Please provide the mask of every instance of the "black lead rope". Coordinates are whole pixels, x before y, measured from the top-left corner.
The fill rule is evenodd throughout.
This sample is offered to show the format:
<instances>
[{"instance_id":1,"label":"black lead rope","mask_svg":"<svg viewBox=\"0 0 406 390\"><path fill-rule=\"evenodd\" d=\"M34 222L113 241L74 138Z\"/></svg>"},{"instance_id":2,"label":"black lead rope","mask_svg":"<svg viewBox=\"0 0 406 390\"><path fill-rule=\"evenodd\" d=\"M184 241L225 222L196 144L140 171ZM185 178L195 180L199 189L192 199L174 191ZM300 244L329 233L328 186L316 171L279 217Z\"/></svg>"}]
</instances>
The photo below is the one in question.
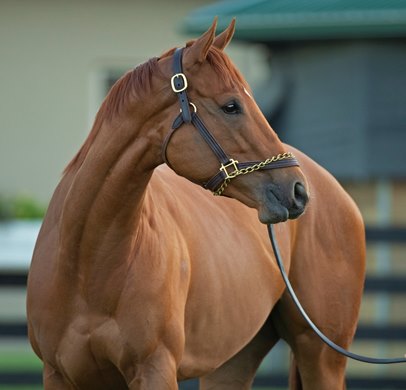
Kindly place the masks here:
<instances>
[{"instance_id":1,"label":"black lead rope","mask_svg":"<svg viewBox=\"0 0 406 390\"><path fill-rule=\"evenodd\" d=\"M319 338L331 348L349 358L366 363L377 364L385 364L404 363L406 362L406 358L373 358L353 353L346 350L333 342L319 330L306 313L296 295L290 283L282 262L280 252L275 237L273 225L269 224L268 227L268 232L278 266L289 293L296 306L313 331L317 334Z\"/></svg>"}]
</instances>

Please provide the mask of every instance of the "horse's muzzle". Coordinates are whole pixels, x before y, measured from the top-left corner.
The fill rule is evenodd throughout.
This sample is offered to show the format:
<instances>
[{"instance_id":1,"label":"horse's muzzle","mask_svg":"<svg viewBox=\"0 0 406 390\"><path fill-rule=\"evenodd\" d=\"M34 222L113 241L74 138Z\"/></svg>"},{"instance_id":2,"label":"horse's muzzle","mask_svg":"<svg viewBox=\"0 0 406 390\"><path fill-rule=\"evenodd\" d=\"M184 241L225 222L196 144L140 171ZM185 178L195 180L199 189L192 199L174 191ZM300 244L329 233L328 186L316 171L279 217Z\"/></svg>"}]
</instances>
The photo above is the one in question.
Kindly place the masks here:
<instances>
[{"instance_id":1,"label":"horse's muzzle","mask_svg":"<svg viewBox=\"0 0 406 390\"><path fill-rule=\"evenodd\" d=\"M294 185L292 198L291 205L289 209L289 219L294 219L302 215L308 202L309 198L308 194L304 185L300 182L296 182Z\"/></svg>"},{"instance_id":2,"label":"horse's muzzle","mask_svg":"<svg viewBox=\"0 0 406 390\"><path fill-rule=\"evenodd\" d=\"M307 191L303 183L299 182L296 182L291 185L286 186L282 186L272 183L266 186L264 199L263 203L259 209L259 217L260 221L267 224L272 223L284 222L289 219L296 219L304 212L309 199Z\"/></svg>"}]
</instances>

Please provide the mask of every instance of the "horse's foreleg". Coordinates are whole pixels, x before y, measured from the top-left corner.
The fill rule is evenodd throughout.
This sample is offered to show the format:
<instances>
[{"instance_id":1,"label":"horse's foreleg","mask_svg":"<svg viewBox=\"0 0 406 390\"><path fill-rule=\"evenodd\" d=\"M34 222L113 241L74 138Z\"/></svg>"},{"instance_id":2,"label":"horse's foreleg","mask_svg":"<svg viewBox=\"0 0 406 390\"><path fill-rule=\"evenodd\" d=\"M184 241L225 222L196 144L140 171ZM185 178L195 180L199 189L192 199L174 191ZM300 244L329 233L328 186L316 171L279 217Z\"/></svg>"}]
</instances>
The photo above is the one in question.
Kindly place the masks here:
<instances>
[{"instance_id":1,"label":"horse's foreleg","mask_svg":"<svg viewBox=\"0 0 406 390\"><path fill-rule=\"evenodd\" d=\"M345 378L346 358L333 350L320 340L299 315L291 300L285 295L278 303L272 314L273 321L281 337L287 341L291 348L294 356L291 367L290 378L290 389L295 390L340 390L345 389ZM351 332L345 331L346 324L352 330L353 323L339 324L337 328L321 326L321 330L325 333L337 344L346 348L350 344L352 337Z\"/></svg>"},{"instance_id":2,"label":"horse's foreleg","mask_svg":"<svg viewBox=\"0 0 406 390\"><path fill-rule=\"evenodd\" d=\"M66 382L62 375L50 366L47 364L44 365L43 374L43 380L44 390L72 390L73 388L70 384Z\"/></svg>"},{"instance_id":3,"label":"horse's foreleg","mask_svg":"<svg viewBox=\"0 0 406 390\"><path fill-rule=\"evenodd\" d=\"M365 272L365 235L363 225L358 213L350 202L344 198L340 199L338 194L330 198L331 193L325 193L322 205L314 209L301 220L307 225L300 226L292 252L289 278L296 293L309 317L323 333L335 343L345 349L349 348L355 332L361 299ZM285 292L275 308L273 321L279 333L289 344L293 352L297 367L291 376L293 386L295 382L298 388L313 390L341 390L345 388L345 370L347 358L334 351L320 340L300 314L289 295ZM330 203L333 198L337 206Z\"/></svg>"},{"instance_id":4,"label":"horse's foreleg","mask_svg":"<svg viewBox=\"0 0 406 390\"><path fill-rule=\"evenodd\" d=\"M177 390L178 388L176 374L177 367L175 359L169 350L162 345L152 354L146 358L143 362L137 364L135 375L131 380L127 387L131 390L149 390L153 389L166 390Z\"/></svg>"},{"instance_id":5,"label":"horse's foreleg","mask_svg":"<svg viewBox=\"0 0 406 390\"><path fill-rule=\"evenodd\" d=\"M342 390L346 388L345 381L346 358L331 349L323 343L309 330L309 331L295 338L295 340L291 340L291 344L294 356L291 367L290 380L290 389L295 390Z\"/></svg>"},{"instance_id":6,"label":"horse's foreleg","mask_svg":"<svg viewBox=\"0 0 406 390\"><path fill-rule=\"evenodd\" d=\"M289 385L290 389L295 390L301 390L303 389L299 371L294 357L293 355L292 359L289 372Z\"/></svg>"},{"instance_id":7,"label":"horse's foreleg","mask_svg":"<svg viewBox=\"0 0 406 390\"><path fill-rule=\"evenodd\" d=\"M200 390L244 390L251 389L252 383L259 365L265 356L275 344L279 338L272 328L271 321L268 319L261 329L253 339L240 351L229 360L213 372L205 376L200 379Z\"/></svg>"}]
</instances>

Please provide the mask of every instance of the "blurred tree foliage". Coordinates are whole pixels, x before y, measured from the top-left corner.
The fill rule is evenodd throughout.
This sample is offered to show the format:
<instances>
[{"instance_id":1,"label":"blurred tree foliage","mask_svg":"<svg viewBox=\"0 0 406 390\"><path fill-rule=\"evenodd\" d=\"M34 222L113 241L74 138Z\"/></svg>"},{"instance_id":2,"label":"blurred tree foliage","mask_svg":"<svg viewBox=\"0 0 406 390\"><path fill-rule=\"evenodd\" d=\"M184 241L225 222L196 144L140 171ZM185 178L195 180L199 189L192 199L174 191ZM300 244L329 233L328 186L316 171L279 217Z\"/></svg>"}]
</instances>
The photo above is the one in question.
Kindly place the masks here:
<instances>
[{"instance_id":1,"label":"blurred tree foliage","mask_svg":"<svg viewBox=\"0 0 406 390\"><path fill-rule=\"evenodd\" d=\"M0 195L0 220L17 219L39 219L44 217L45 211L45 206L31 197L25 195L21 195L13 197L9 197Z\"/></svg>"}]
</instances>

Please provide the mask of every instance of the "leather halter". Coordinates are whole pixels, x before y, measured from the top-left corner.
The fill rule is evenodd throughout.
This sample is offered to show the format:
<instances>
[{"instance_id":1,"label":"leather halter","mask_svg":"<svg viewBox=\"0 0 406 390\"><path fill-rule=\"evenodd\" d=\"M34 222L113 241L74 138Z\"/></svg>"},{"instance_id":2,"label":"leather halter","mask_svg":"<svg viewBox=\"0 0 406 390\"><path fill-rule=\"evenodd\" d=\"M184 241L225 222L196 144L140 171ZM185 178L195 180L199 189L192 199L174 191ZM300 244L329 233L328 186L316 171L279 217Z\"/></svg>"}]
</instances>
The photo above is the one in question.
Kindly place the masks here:
<instances>
[{"instance_id":1,"label":"leather halter","mask_svg":"<svg viewBox=\"0 0 406 390\"><path fill-rule=\"evenodd\" d=\"M195 105L189 101L186 90L188 86L187 78L183 72L182 63L182 56L184 48L177 48L174 53L174 57L173 68L174 74L171 79L171 86L173 91L177 94L180 105L180 113L173 122L171 130L166 137L163 144L162 156L167 165L170 166L166 155L166 151L170 140L175 131L180 128L183 123L192 123L209 146L220 162L220 169L211 179L202 184L203 188L211 190L215 195L221 195L230 181L237 176L250 173L257 170L282 168L300 165L292 153L288 152L282 153L262 161L240 162L228 156L207 128L197 113L197 109Z\"/></svg>"}]
</instances>

